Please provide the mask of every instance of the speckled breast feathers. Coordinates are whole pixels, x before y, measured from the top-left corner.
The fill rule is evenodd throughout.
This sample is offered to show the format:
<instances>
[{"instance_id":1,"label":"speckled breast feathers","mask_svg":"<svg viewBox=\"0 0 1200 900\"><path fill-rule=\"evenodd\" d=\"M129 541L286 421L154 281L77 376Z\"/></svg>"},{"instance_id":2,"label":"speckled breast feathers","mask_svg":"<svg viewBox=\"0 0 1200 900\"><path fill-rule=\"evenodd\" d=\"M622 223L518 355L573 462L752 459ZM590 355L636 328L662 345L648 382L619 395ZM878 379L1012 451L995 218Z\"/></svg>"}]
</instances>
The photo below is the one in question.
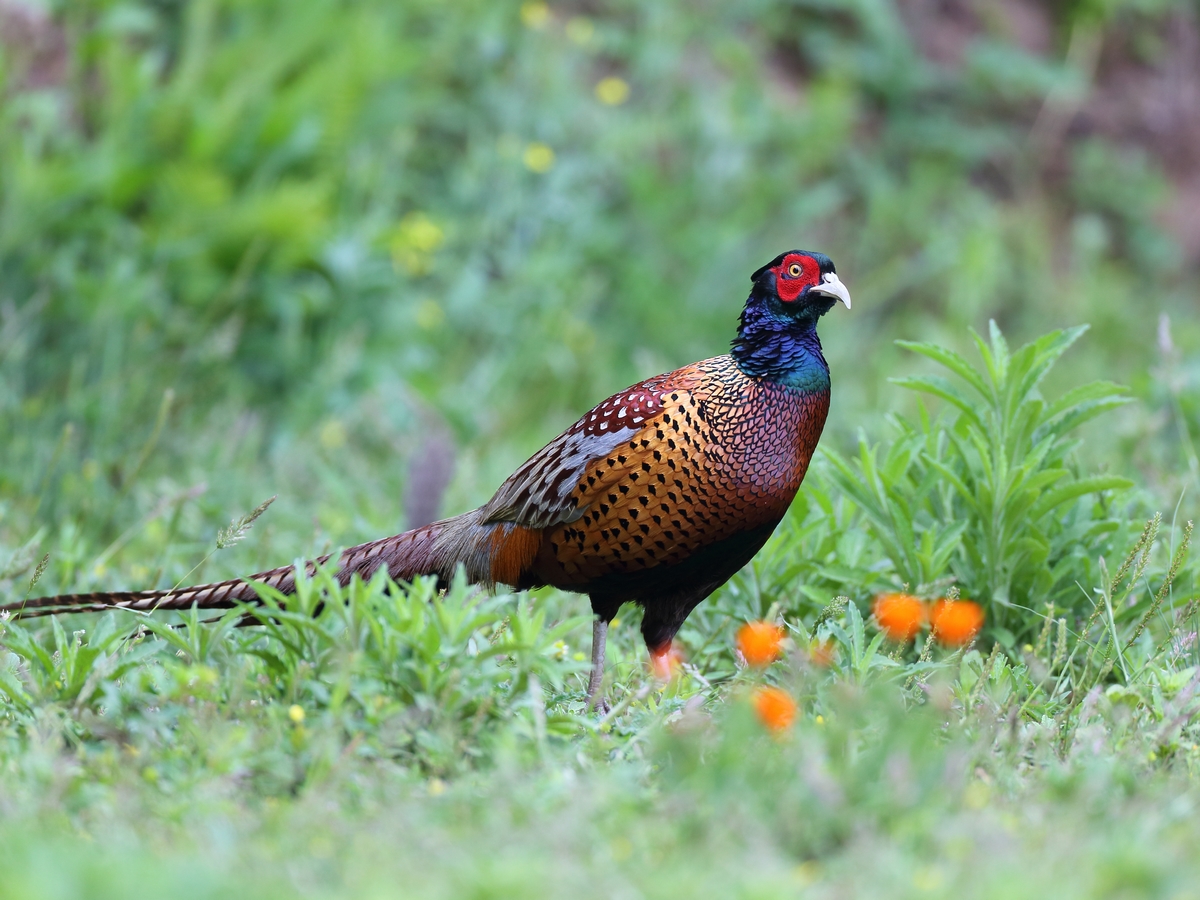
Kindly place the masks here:
<instances>
[{"instance_id":1,"label":"speckled breast feathers","mask_svg":"<svg viewBox=\"0 0 1200 900\"><path fill-rule=\"evenodd\" d=\"M546 583L583 589L594 578L676 564L707 545L781 519L802 481L828 411L829 392L806 392L746 376L727 355L700 362L635 386L603 402L516 471L482 510L483 523L510 523L522 529L542 529L541 545L526 575L509 584Z\"/></svg>"}]
</instances>

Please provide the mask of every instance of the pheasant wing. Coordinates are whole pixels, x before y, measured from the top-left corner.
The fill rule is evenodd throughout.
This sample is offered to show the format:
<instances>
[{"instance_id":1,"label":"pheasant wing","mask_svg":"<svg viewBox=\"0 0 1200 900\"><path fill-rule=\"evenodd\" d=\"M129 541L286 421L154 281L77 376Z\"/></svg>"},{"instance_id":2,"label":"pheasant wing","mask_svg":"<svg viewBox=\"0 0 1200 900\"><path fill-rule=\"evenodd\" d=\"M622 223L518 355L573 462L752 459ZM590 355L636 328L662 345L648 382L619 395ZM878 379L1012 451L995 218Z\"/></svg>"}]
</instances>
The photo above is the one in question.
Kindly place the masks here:
<instances>
[{"instance_id":1,"label":"pheasant wing","mask_svg":"<svg viewBox=\"0 0 1200 900\"><path fill-rule=\"evenodd\" d=\"M653 423L663 410L665 396L687 389L681 370L636 385L610 397L587 413L574 425L531 457L506 480L482 510L484 522L510 522L526 528L543 529L577 520L586 513L591 503L603 495L604 487L632 463L627 455L615 454L622 447L645 439L645 432L653 430Z\"/></svg>"}]
</instances>

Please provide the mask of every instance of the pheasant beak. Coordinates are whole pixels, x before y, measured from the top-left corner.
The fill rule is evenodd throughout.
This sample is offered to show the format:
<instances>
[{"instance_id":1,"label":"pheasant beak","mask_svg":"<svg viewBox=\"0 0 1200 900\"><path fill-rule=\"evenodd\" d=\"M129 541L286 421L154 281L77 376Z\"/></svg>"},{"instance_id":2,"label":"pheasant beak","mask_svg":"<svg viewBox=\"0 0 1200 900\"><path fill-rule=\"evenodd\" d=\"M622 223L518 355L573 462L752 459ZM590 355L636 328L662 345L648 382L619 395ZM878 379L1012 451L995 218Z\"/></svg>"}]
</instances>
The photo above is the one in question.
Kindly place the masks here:
<instances>
[{"instance_id":1,"label":"pheasant beak","mask_svg":"<svg viewBox=\"0 0 1200 900\"><path fill-rule=\"evenodd\" d=\"M822 278L821 283L811 287L810 291L825 295L844 303L847 309L851 309L851 297L848 290L835 273L827 273Z\"/></svg>"}]
</instances>

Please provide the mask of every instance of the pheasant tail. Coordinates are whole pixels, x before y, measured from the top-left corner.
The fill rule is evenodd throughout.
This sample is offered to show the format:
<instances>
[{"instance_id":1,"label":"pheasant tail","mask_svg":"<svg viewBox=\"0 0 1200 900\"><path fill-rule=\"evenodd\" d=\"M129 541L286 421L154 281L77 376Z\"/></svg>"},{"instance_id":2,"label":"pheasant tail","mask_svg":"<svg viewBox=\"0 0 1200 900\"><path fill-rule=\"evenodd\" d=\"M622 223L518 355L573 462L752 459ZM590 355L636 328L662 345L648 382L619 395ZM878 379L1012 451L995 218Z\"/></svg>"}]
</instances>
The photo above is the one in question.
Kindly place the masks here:
<instances>
[{"instance_id":1,"label":"pheasant tail","mask_svg":"<svg viewBox=\"0 0 1200 900\"><path fill-rule=\"evenodd\" d=\"M537 552L536 533L517 526L481 523L480 509L407 532L350 548L341 555L336 577L344 585L357 573L366 581L385 565L390 576L397 581L410 581L418 576L435 575L444 582L450 579L461 562L470 581L484 584L515 583ZM295 591L295 566L283 566L242 578L169 590L126 592L96 592L29 599L0 606L0 610L24 619L61 613L127 609L137 611L226 608L258 599L253 583L267 585L286 595ZM310 573L330 558L326 556L307 563Z\"/></svg>"}]
</instances>

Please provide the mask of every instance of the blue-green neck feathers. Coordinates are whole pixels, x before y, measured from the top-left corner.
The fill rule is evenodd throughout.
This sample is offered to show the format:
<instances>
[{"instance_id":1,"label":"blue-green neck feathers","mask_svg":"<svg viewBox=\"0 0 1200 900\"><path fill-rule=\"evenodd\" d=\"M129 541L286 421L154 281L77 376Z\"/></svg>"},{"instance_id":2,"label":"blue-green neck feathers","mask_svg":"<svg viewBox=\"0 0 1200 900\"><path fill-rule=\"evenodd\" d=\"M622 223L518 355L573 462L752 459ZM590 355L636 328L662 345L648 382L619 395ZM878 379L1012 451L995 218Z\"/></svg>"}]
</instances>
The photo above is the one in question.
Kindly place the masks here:
<instances>
[{"instance_id":1,"label":"blue-green neck feathers","mask_svg":"<svg viewBox=\"0 0 1200 900\"><path fill-rule=\"evenodd\" d=\"M804 391L828 391L830 387L829 371L816 330L816 323L820 313L799 316L781 315L772 310L770 300L755 293L751 295L742 313L737 335L732 344L731 355L740 369L747 375L765 379Z\"/></svg>"}]
</instances>

